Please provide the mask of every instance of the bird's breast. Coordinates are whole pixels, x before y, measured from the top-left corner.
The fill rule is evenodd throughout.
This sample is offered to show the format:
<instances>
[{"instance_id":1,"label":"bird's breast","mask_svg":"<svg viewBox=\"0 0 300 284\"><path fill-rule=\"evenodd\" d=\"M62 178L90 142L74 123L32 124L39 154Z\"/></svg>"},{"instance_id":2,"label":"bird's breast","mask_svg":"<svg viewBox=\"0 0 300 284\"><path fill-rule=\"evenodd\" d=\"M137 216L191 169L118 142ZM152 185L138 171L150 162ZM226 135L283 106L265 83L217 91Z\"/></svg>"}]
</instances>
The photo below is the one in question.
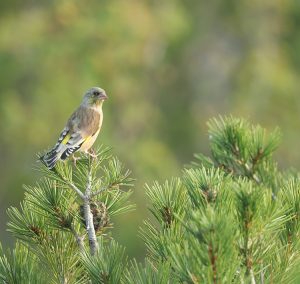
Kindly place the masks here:
<instances>
[{"instance_id":1,"label":"bird's breast","mask_svg":"<svg viewBox=\"0 0 300 284\"><path fill-rule=\"evenodd\" d=\"M98 110L94 109L92 109L90 110L91 114L89 117L89 121L86 122L87 126L88 124L87 129L86 136L88 136L88 137L84 143L82 145L80 149L82 151L86 151L90 149L92 147L98 136L102 125L103 119L103 114L102 109Z\"/></svg>"}]
</instances>

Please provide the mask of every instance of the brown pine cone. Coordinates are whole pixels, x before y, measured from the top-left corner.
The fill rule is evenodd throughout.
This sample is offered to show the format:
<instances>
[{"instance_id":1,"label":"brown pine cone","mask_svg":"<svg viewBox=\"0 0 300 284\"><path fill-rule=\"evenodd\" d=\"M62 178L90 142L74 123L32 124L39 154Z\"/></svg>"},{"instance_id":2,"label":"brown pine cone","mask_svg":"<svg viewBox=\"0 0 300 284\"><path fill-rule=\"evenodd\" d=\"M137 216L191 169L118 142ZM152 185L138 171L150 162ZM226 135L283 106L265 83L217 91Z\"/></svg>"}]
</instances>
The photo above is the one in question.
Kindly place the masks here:
<instances>
[{"instance_id":1,"label":"brown pine cone","mask_svg":"<svg viewBox=\"0 0 300 284\"><path fill-rule=\"evenodd\" d=\"M104 203L99 201L95 202L91 202L90 204L91 212L93 216L93 222L95 231L98 232L109 225L109 217L107 209ZM80 207L80 214L82 218L82 223L83 221L84 226L86 226L84 216L84 207L82 204Z\"/></svg>"}]
</instances>

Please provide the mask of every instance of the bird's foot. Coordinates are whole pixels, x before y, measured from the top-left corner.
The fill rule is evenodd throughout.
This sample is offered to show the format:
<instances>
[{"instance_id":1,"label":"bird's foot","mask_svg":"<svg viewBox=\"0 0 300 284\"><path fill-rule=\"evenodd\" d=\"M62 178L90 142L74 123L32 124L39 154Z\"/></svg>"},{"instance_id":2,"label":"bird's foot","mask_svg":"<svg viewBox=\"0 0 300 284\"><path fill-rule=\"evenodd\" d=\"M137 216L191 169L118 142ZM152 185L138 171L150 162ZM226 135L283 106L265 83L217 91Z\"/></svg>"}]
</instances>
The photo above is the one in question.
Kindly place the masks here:
<instances>
[{"instance_id":1,"label":"bird's foot","mask_svg":"<svg viewBox=\"0 0 300 284\"><path fill-rule=\"evenodd\" d=\"M74 167L78 166L77 165L77 160L80 160L80 157L75 157L75 155L72 155L71 157Z\"/></svg>"},{"instance_id":2,"label":"bird's foot","mask_svg":"<svg viewBox=\"0 0 300 284\"><path fill-rule=\"evenodd\" d=\"M94 159L98 157L98 156L95 151L94 149L90 148L87 152L87 153L90 157Z\"/></svg>"}]
</instances>

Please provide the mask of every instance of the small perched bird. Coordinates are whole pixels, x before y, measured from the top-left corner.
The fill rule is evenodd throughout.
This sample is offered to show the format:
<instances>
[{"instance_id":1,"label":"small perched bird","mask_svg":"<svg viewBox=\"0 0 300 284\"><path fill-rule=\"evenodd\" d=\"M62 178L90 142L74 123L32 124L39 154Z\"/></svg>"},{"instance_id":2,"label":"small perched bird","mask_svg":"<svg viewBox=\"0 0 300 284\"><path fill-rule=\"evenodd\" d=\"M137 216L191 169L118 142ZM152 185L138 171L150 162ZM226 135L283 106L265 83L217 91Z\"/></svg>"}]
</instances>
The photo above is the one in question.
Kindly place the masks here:
<instances>
[{"instance_id":1,"label":"small perched bird","mask_svg":"<svg viewBox=\"0 0 300 284\"><path fill-rule=\"evenodd\" d=\"M58 160L65 160L70 155L78 151L82 151L87 153L94 143L100 131L103 120L102 104L108 98L104 90L98 87L93 87L86 92L84 96L81 104L70 117L57 142L53 149L44 155L41 159L50 170L54 167Z\"/></svg>"}]
</instances>

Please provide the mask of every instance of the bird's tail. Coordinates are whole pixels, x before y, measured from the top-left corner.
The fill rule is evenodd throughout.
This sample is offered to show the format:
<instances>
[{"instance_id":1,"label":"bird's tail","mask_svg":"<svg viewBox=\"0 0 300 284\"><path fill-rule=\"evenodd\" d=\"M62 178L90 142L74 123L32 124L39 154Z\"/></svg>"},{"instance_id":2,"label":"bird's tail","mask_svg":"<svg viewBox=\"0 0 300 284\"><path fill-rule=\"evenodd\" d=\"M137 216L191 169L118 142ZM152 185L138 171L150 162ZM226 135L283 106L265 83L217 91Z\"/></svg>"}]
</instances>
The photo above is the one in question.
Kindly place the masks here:
<instances>
[{"instance_id":1,"label":"bird's tail","mask_svg":"<svg viewBox=\"0 0 300 284\"><path fill-rule=\"evenodd\" d=\"M42 157L41 158L42 162L50 169L51 169L55 166L57 162L60 159L61 155L62 154L54 150L51 150L51 151L47 153Z\"/></svg>"}]
</instances>

